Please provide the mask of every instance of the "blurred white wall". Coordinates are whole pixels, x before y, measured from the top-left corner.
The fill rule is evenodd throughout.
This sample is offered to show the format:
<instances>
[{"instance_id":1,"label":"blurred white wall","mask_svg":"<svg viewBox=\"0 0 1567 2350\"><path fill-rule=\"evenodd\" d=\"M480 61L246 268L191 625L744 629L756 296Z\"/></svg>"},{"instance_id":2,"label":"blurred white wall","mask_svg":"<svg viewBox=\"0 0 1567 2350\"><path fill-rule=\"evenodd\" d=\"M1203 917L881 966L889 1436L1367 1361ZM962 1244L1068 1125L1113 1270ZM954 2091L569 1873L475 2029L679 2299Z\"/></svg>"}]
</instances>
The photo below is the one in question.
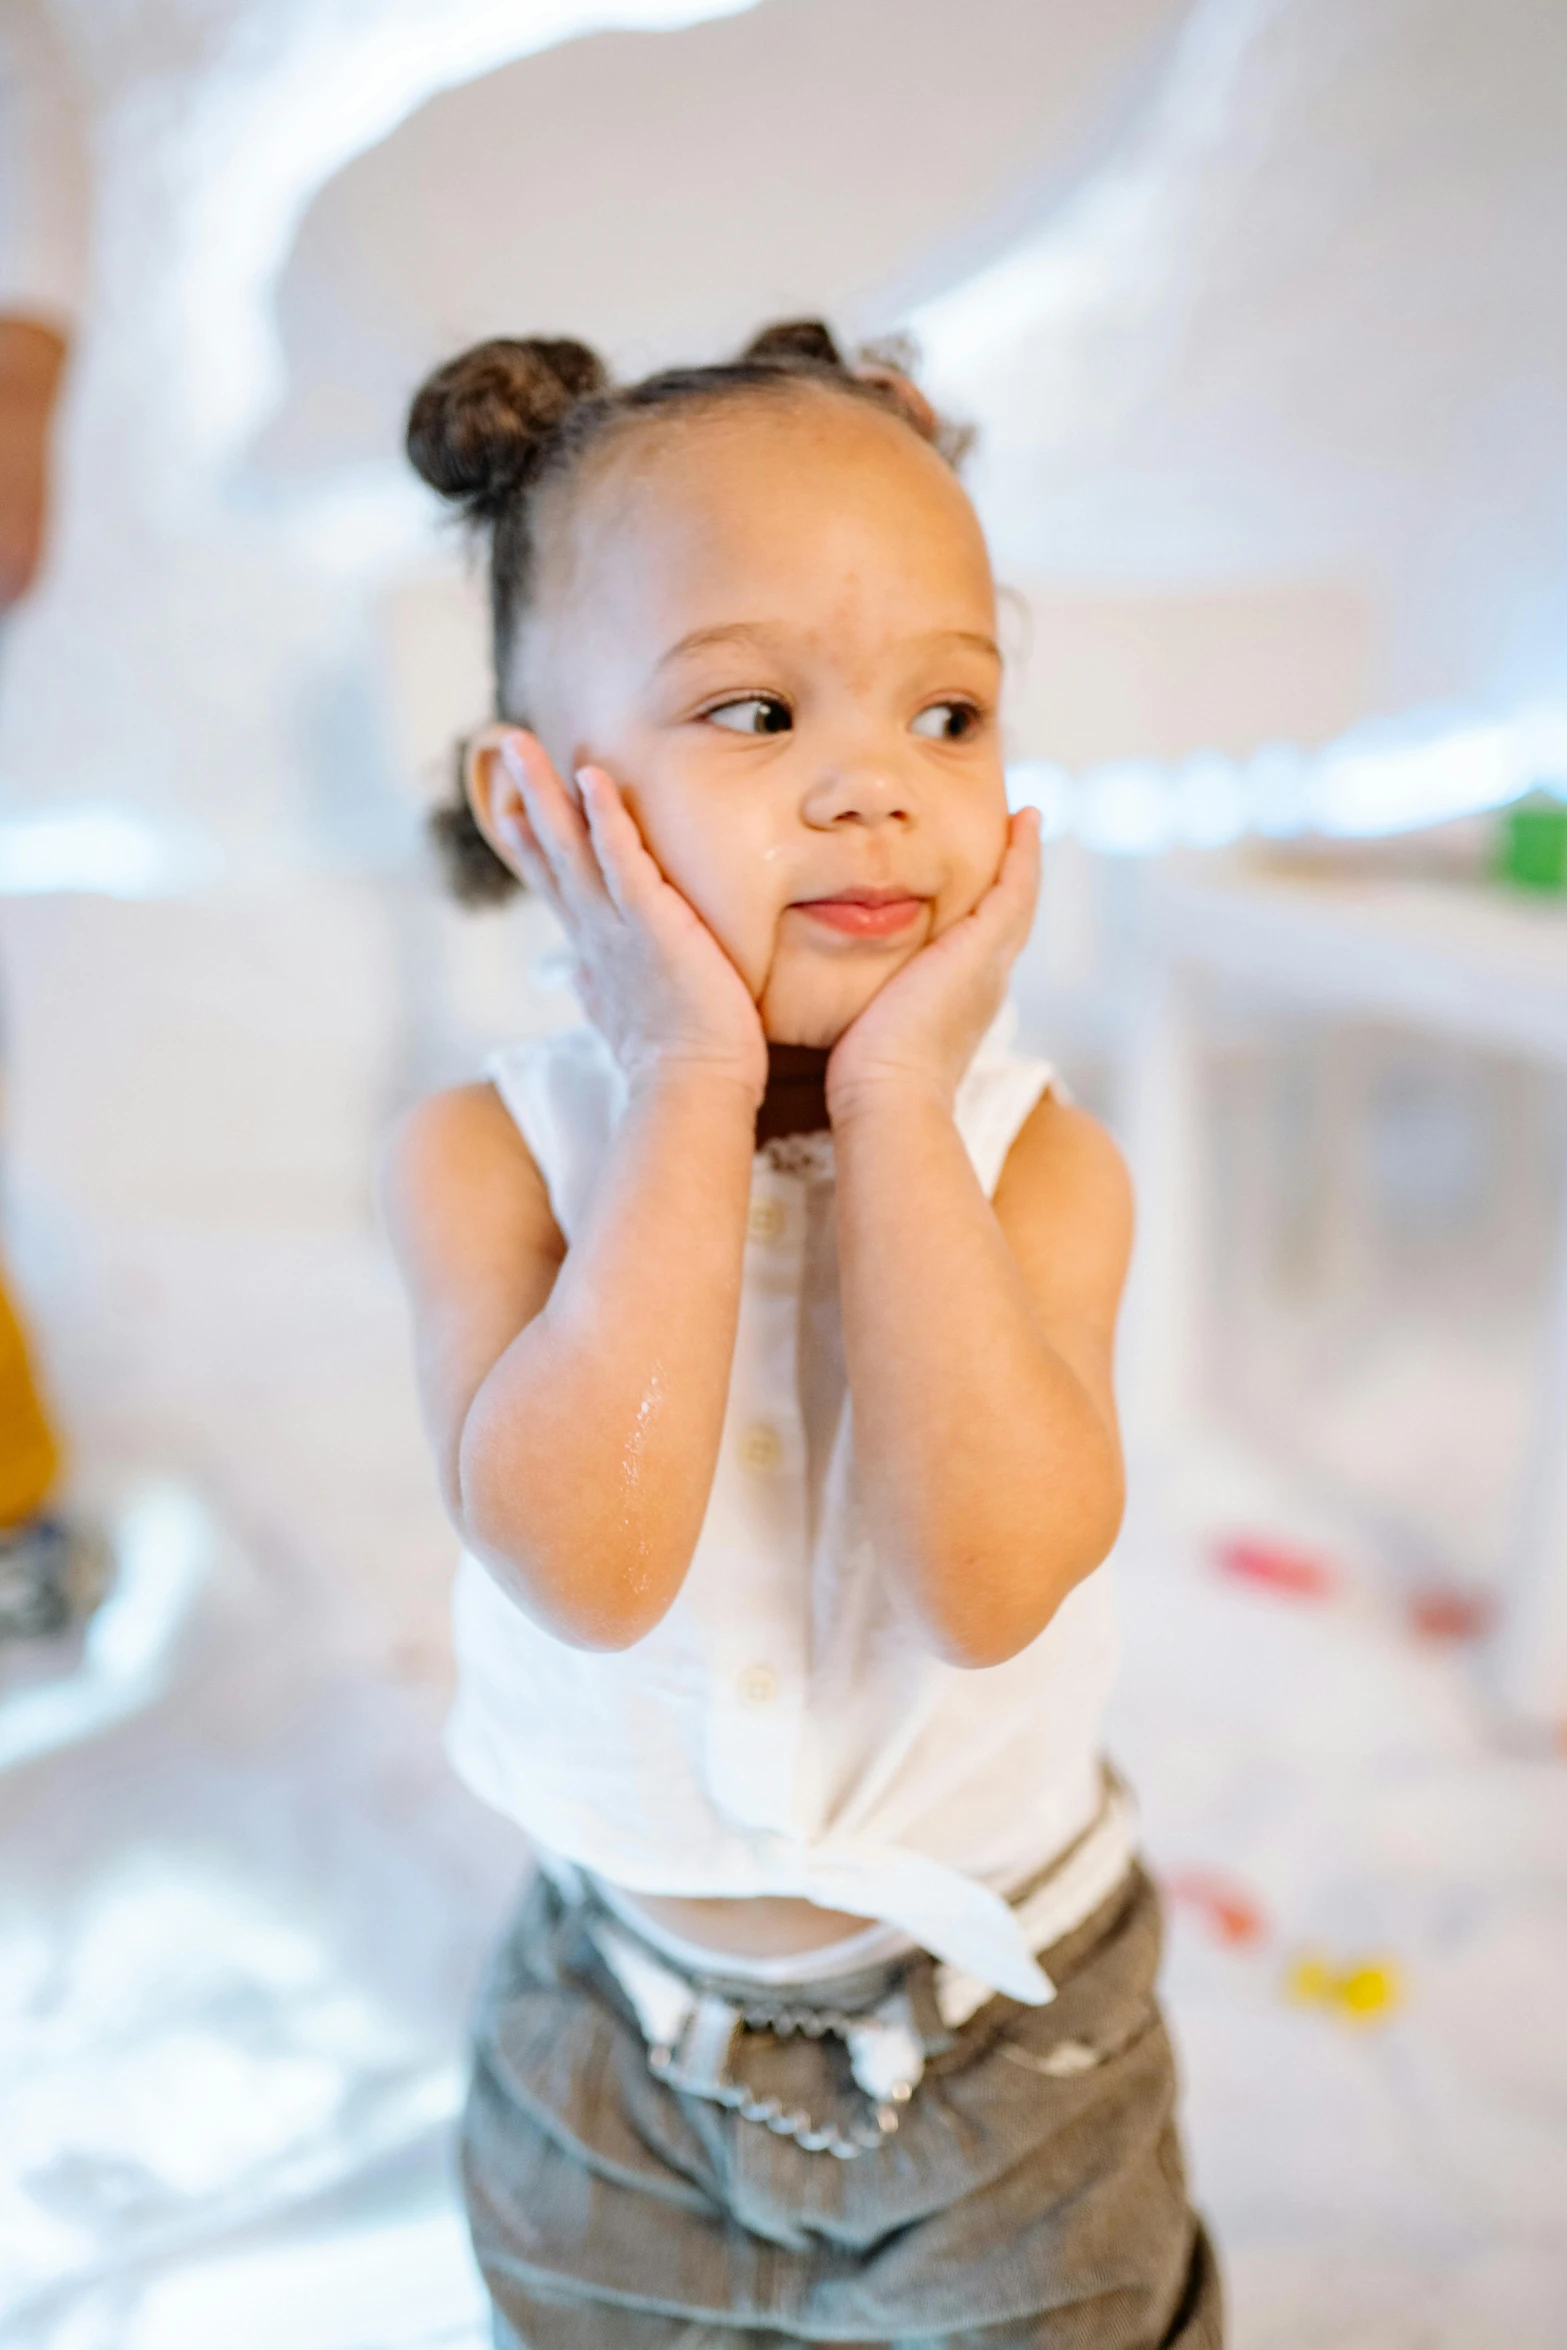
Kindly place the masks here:
<instances>
[{"instance_id":1,"label":"blurred white wall","mask_svg":"<svg viewBox=\"0 0 1567 2350\"><path fill-rule=\"evenodd\" d=\"M857 332L915 323L940 390L983 428L975 480L1004 572L1037 603L1044 683L1020 680L1021 747L1088 757L1333 729L1364 709L1535 693L1560 681L1567 476L1567 306L1554 298L1556 234L1567 207L1567 17L1547 0L1100 0L623 1L615 28L571 40L582 13L561 0L225 0L196 12L162 0L51 0L90 90L100 202L94 311L74 383L66 499L50 582L9 645L0 715L0 780L13 799L131 797L176 835L213 835L247 858L384 859L400 839L367 636L365 587L438 547L395 454L402 402L425 365L472 334L577 326L624 364L721 349L770 312L816 308Z\"/></svg>"},{"instance_id":2,"label":"blurred white wall","mask_svg":"<svg viewBox=\"0 0 1567 2350\"><path fill-rule=\"evenodd\" d=\"M1550 296L1556 228L1567 212L1567 18L1540 0L1507 0L1482 14L1453 0L1222 0L1101 6L772 0L770 5L668 35L607 34L521 60L436 98L324 188L307 214L278 289L289 388L253 451L258 474L293 491L386 471L406 388L437 355L485 332L565 328L599 340L623 367L724 350L767 314L822 310L853 334L913 322L940 392L982 428L974 480L1004 576L1026 601L1010 710L1015 747L1069 763L1326 739L1365 716L1421 704L1525 701L1561 686L1567 486L1567 306Z\"/></svg>"},{"instance_id":3,"label":"blurred white wall","mask_svg":"<svg viewBox=\"0 0 1567 2350\"><path fill-rule=\"evenodd\" d=\"M259 461L298 482L333 465L395 463L409 388L440 358L491 333L569 332L601 346L621 372L728 353L771 317L823 314L857 335L901 325L920 298L952 285L1042 220L1116 148L1155 90L1190 0L968 0L768 0L768 4L667 34L607 31L521 59L432 100L323 188L304 218L277 290L288 390L261 442Z\"/></svg>"},{"instance_id":4,"label":"blurred white wall","mask_svg":"<svg viewBox=\"0 0 1567 2350\"><path fill-rule=\"evenodd\" d=\"M1200 0L1152 103L1112 159L1031 238L917 318L939 388L984 419L977 483L1003 566L1178 597L1195 586L1284 578L1334 582L1375 606L1383 655L1371 682L1379 705L1530 696L1562 685L1567 661L1567 325L1558 254L1567 210L1567 12L1545 0Z\"/></svg>"}]
</instances>

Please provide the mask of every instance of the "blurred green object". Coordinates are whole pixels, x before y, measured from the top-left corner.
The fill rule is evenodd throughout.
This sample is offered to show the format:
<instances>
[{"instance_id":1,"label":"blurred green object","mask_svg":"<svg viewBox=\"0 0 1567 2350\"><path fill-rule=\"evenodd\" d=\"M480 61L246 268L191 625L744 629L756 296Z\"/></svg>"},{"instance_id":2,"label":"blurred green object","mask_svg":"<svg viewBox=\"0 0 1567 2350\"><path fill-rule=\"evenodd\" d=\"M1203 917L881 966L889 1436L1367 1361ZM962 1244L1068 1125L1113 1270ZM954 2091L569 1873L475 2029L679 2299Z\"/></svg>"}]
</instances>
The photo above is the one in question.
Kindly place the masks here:
<instances>
[{"instance_id":1,"label":"blurred green object","mask_svg":"<svg viewBox=\"0 0 1567 2350\"><path fill-rule=\"evenodd\" d=\"M1567 894L1567 806L1538 794L1520 801L1503 813L1496 863L1497 876L1514 887L1551 894Z\"/></svg>"}]
</instances>

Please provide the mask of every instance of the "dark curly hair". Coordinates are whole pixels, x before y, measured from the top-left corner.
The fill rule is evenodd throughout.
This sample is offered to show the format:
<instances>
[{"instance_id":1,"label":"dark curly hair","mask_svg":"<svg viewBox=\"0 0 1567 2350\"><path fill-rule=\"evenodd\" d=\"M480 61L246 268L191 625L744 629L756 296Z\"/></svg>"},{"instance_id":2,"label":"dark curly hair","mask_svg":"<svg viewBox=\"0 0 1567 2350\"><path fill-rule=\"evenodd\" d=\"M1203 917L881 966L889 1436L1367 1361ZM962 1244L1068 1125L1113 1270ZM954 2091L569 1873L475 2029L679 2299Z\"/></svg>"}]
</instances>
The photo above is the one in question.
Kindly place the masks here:
<instances>
[{"instance_id":1,"label":"dark curly hair","mask_svg":"<svg viewBox=\"0 0 1567 2350\"><path fill-rule=\"evenodd\" d=\"M598 356L580 342L558 338L496 339L468 349L429 376L412 401L406 433L407 456L423 479L489 535L489 578L497 716L519 718L509 695L509 665L532 588L536 501L545 484L561 480L613 433L657 414L816 385L892 412L955 466L968 446L968 433L940 419L912 378L910 348L899 340L865 347L851 366L826 326L814 320L769 325L732 362L664 370L628 386L615 386ZM454 790L429 821L447 878L456 895L470 904L499 903L521 885L484 839L467 802L460 748Z\"/></svg>"}]
</instances>

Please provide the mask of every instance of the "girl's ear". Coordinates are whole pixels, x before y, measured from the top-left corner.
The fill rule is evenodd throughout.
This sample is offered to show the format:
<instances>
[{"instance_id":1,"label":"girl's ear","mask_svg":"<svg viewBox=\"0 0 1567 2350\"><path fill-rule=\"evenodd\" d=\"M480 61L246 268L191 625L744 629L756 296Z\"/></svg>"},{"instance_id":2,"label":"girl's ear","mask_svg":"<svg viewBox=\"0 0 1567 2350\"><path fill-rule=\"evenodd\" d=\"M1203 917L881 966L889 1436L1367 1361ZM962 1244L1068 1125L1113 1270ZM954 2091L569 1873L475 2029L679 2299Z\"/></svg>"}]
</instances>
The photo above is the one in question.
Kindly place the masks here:
<instances>
[{"instance_id":1,"label":"girl's ear","mask_svg":"<svg viewBox=\"0 0 1567 2350\"><path fill-rule=\"evenodd\" d=\"M524 887L527 881L517 849L518 834L526 831L526 812L519 783L502 754L503 746L511 742L538 753L538 747L525 730L504 722L492 722L465 743L463 755L463 783L474 820L490 849Z\"/></svg>"}]
</instances>

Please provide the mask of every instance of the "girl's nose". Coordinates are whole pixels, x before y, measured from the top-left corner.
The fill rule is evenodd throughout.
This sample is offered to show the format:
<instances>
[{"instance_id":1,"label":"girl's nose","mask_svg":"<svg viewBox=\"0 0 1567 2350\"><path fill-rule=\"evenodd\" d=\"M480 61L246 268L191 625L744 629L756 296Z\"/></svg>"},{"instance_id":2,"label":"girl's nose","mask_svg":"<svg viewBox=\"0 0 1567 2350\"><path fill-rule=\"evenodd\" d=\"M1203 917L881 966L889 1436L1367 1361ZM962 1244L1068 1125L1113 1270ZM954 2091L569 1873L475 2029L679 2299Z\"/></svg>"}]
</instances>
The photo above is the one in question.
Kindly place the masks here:
<instances>
[{"instance_id":1,"label":"girl's nose","mask_svg":"<svg viewBox=\"0 0 1567 2350\"><path fill-rule=\"evenodd\" d=\"M852 824L875 826L889 822L907 824L913 819L913 802L905 782L881 763L867 762L836 766L820 775L807 791L802 810L806 822L815 828L830 829Z\"/></svg>"}]
</instances>

